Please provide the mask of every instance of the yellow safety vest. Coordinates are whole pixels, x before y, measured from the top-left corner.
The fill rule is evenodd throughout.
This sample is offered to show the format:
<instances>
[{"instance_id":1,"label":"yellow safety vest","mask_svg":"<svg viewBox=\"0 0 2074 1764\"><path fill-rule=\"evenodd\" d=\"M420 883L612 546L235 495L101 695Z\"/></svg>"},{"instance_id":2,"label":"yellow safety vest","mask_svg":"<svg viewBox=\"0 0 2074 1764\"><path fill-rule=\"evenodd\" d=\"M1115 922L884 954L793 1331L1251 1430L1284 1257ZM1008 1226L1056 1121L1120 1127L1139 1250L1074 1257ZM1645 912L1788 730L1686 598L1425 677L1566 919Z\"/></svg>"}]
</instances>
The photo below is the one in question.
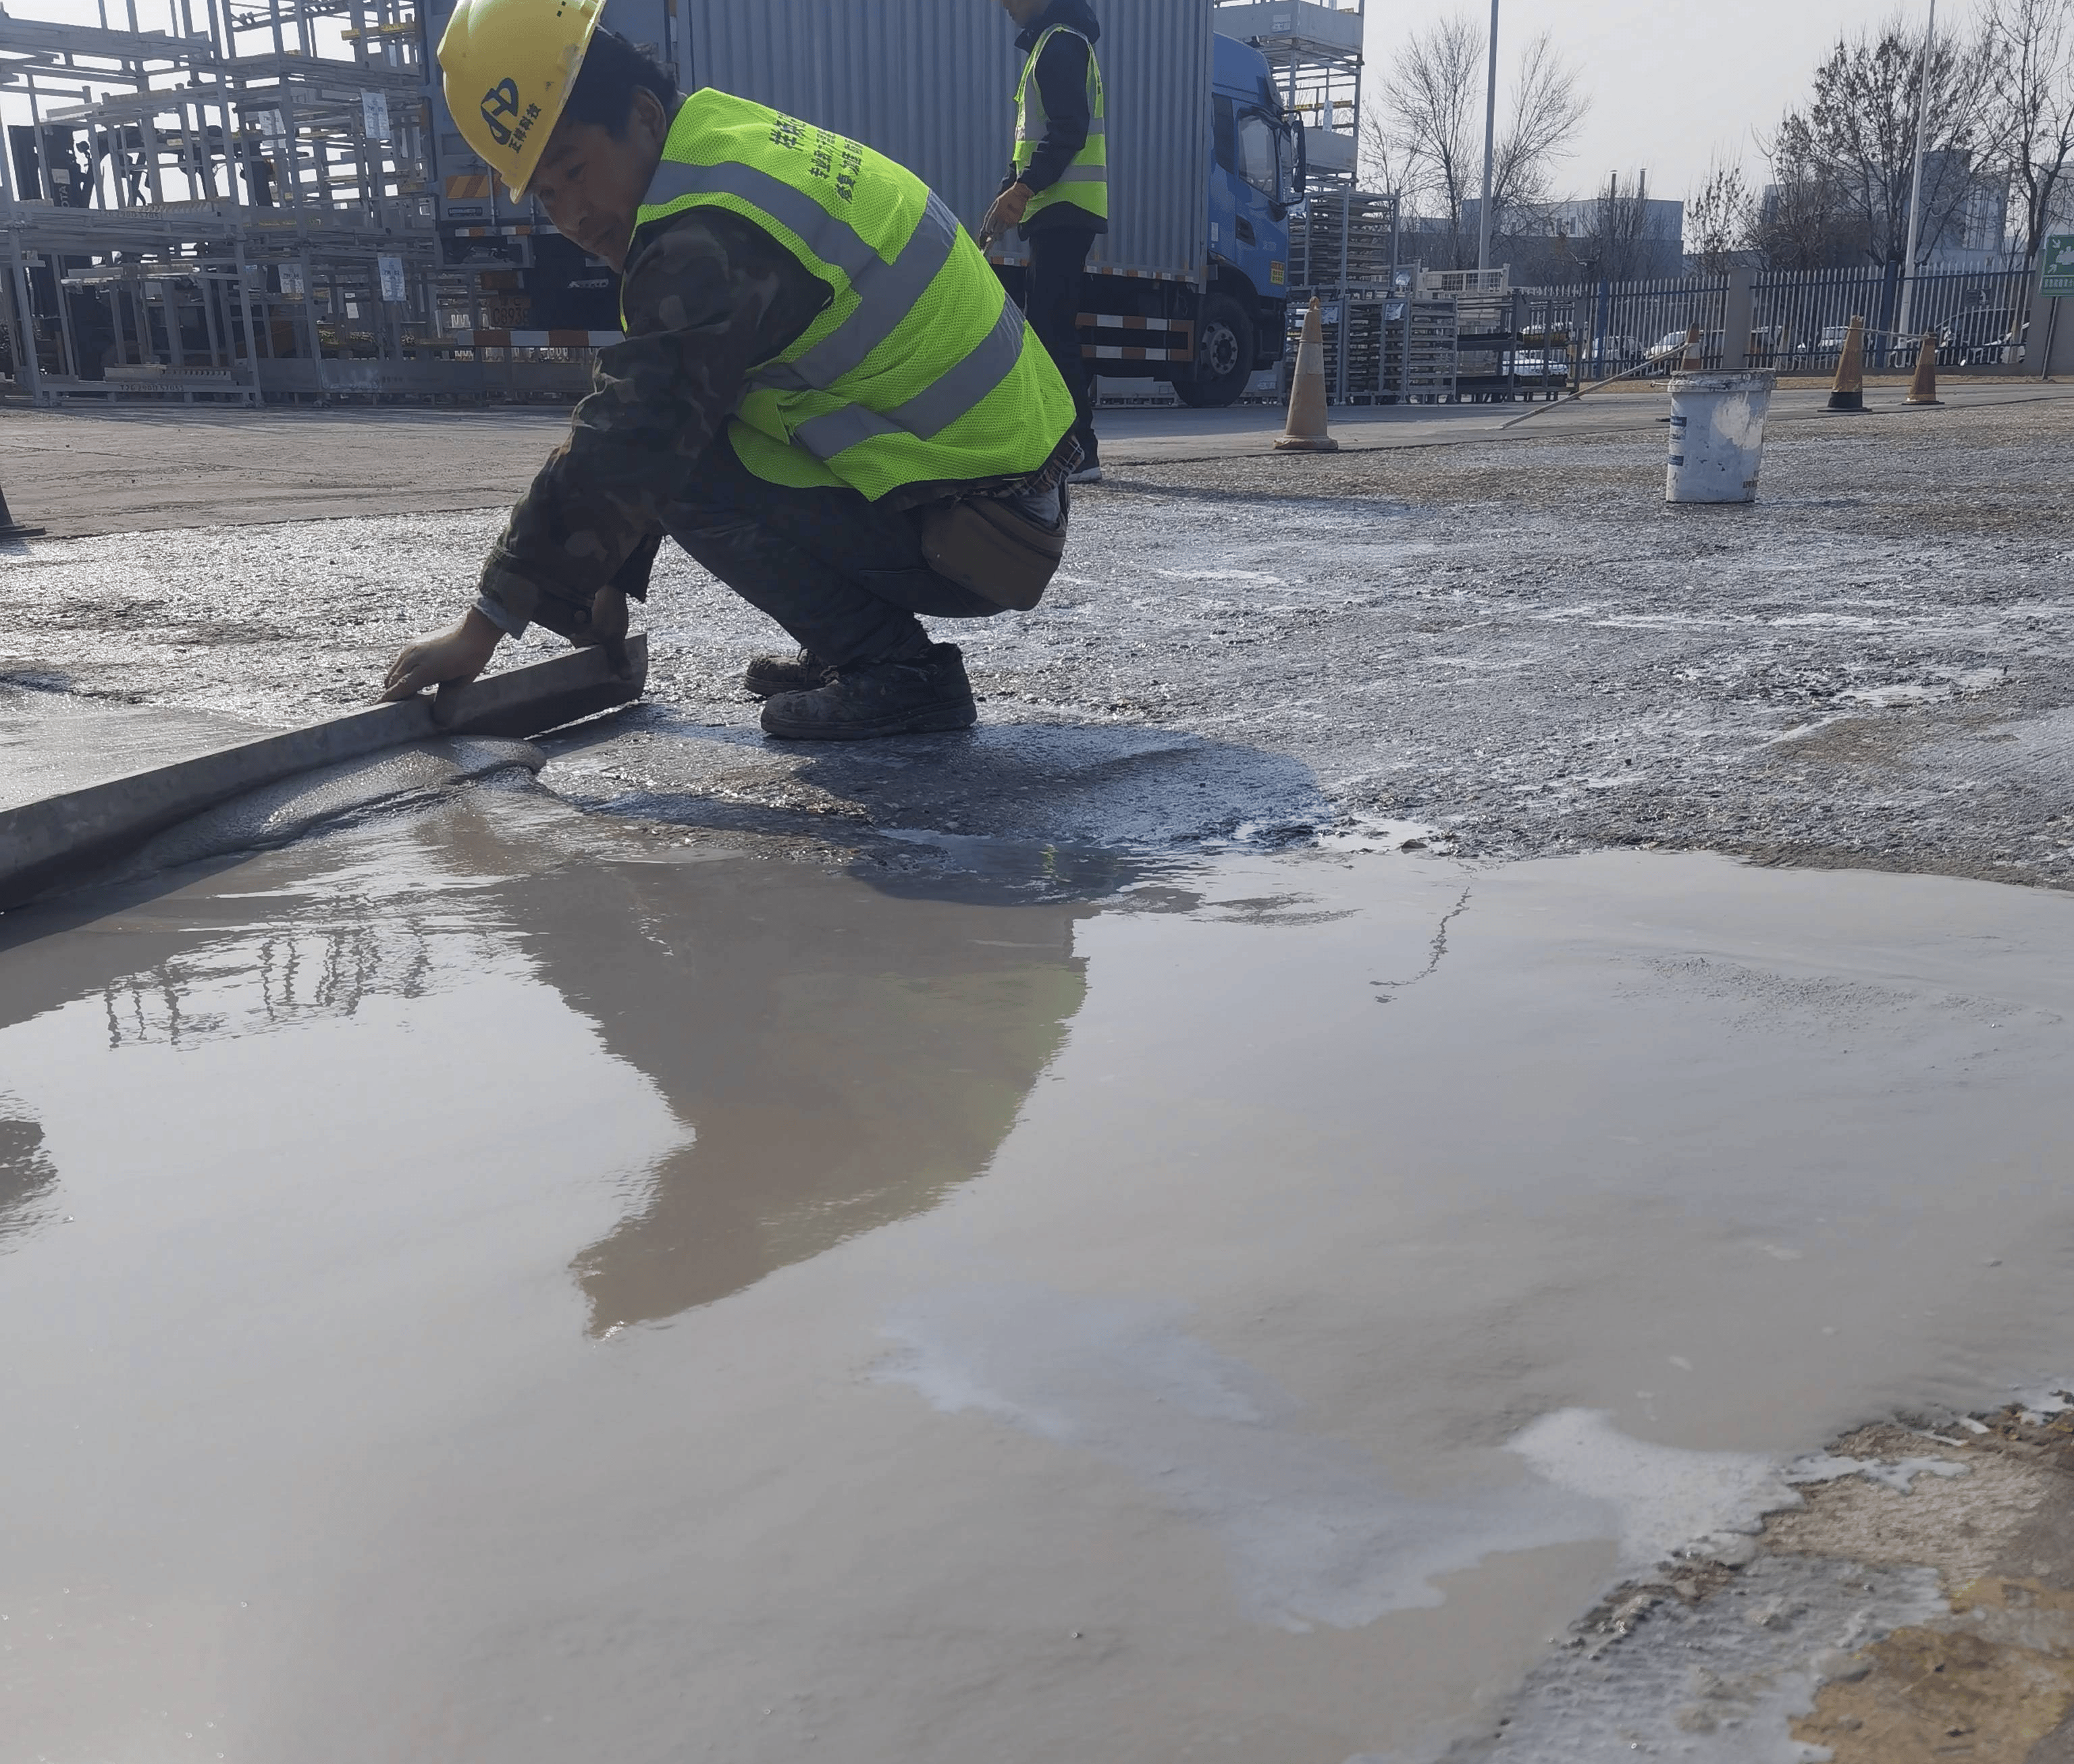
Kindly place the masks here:
<instances>
[{"instance_id":1,"label":"yellow safety vest","mask_svg":"<svg viewBox=\"0 0 2074 1764\"><path fill-rule=\"evenodd\" d=\"M812 326L780 355L754 366L729 435L744 465L766 481L804 487L845 484L874 501L907 485L1018 477L1041 469L1076 420L1072 395L987 261L945 204L914 173L862 144L732 95L704 89L684 101L635 221L638 229L698 205L717 207L743 216L787 247L834 295Z\"/></svg>"},{"instance_id":2,"label":"yellow safety vest","mask_svg":"<svg viewBox=\"0 0 2074 1764\"><path fill-rule=\"evenodd\" d=\"M1092 42L1089 43L1088 81L1090 118L1087 142L1056 184L1037 193L1024 213L1024 222L1061 203L1079 207L1105 221L1109 217L1105 89ZM1048 122L1040 86L1035 76L1039 60L1051 38L1063 31L1080 36L1061 24L1045 31L1032 48L1016 92L1017 120L1014 167L1018 177L1028 170L1047 132Z\"/></svg>"}]
</instances>

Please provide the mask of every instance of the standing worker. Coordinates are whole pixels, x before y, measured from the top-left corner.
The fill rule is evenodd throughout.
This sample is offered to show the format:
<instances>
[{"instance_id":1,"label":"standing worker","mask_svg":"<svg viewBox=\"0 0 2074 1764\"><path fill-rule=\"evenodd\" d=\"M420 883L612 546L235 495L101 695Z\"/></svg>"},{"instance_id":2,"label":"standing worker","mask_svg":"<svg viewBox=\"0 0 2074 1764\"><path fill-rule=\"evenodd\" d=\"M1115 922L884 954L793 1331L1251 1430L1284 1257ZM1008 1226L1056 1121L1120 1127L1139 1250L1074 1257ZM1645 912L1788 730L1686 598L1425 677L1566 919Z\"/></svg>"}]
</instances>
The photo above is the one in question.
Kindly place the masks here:
<instances>
[{"instance_id":1,"label":"standing worker","mask_svg":"<svg viewBox=\"0 0 2074 1764\"><path fill-rule=\"evenodd\" d=\"M766 702L762 726L781 738L843 739L969 727L977 716L959 649L932 641L917 617L976 618L1035 605L1064 552L1066 479L1078 457L1068 390L969 235L916 176L858 143L717 90L680 97L670 73L599 22L604 0L461 0L438 52L455 126L515 194L531 193L560 232L622 273L624 342L601 353L595 386L491 548L473 606L456 626L406 647L388 675L389 699L480 674L501 640L537 622L580 644L624 645L629 594L645 599L650 566L664 534L792 635L799 652L752 662L743 684Z\"/></svg>"},{"instance_id":2,"label":"standing worker","mask_svg":"<svg viewBox=\"0 0 2074 1764\"><path fill-rule=\"evenodd\" d=\"M1102 29L1089 0L1001 0L1019 31L1015 43L1027 57L1016 94L1016 126L1012 167L982 225L982 240L992 240L1017 225L1029 251L1026 304L1028 318L1073 395L1082 461L1072 481L1098 482L1101 476L1093 419L1093 398L1077 325L1085 267L1096 235L1107 233L1109 209L1104 86L1094 48Z\"/></svg>"}]
</instances>

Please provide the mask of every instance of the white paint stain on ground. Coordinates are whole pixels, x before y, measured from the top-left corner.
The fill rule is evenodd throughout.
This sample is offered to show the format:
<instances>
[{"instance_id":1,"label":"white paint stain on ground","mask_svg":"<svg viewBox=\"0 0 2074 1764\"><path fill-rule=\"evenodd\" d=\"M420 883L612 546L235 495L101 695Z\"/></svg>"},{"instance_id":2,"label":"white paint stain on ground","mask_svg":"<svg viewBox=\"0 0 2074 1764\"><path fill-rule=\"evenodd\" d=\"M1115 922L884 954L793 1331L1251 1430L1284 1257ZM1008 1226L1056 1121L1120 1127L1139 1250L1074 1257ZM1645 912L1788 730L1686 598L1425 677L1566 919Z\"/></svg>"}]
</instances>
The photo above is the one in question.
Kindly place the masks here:
<instances>
[{"instance_id":1,"label":"white paint stain on ground","mask_svg":"<svg viewBox=\"0 0 2074 1764\"><path fill-rule=\"evenodd\" d=\"M1439 1577L1472 1568L1494 1552L1605 1539L1618 1539L1623 1572L1643 1569L1677 1550L1712 1555L1732 1551L1769 1511L1800 1502L1766 1458L1691 1451L1626 1438L1601 1412L1567 1409L1543 1416L1510 1444L1533 1474L1507 1482L1494 1464L1491 1483L1440 1499L1410 1496L1390 1487L1370 1459L1348 1444L1307 1431L1291 1400L1258 1372L1189 1336L1171 1313L1136 1300L1074 1298L1039 1287L989 1287L941 1291L911 1302L886 1330L899 1345L874 1371L878 1379L911 1386L943 1413L981 1415L1125 1469L1169 1511L1210 1529L1225 1547L1240 1597L1255 1620L1287 1630L1360 1627L1389 1613L1441 1603Z\"/></svg>"},{"instance_id":2,"label":"white paint stain on ground","mask_svg":"<svg viewBox=\"0 0 2074 1764\"><path fill-rule=\"evenodd\" d=\"M1819 1453L1797 1459L1785 1470L1785 1481L1795 1485L1823 1484L1855 1475L1906 1494L1911 1492L1915 1477L1926 1474L1947 1479L1969 1475L1970 1465L1942 1458L1913 1457L1885 1462Z\"/></svg>"},{"instance_id":3,"label":"white paint stain on ground","mask_svg":"<svg viewBox=\"0 0 2074 1764\"><path fill-rule=\"evenodd\" d=\"M1342 853L1389 853L1428 849L1452 849L1452 841L1440 829L1419 820L1356 816L1329 831L1321 832L1315 841L1319 849Z\"/></svg>"},{"instance_id":4,"label":"white paint stain on ground","mask_svg":"<svg viewBox=\"0 0 2074 1764\"><path fill-rule=\"evenodd\" d=\"M1765 1514L1801 1504L1771 1460L1761 1455L1695 1451L1631 1439L1618 1431L1604 1411L1567 1409L1547 1414L1523 1431L1508 1444L1550 1485L1603 1503L1617 1517L1622 1570L1639 1572L1679 1551L1711 1555L1734 1549L1734 1541L1757 1532Z\"/></svg>"}]
</instances>

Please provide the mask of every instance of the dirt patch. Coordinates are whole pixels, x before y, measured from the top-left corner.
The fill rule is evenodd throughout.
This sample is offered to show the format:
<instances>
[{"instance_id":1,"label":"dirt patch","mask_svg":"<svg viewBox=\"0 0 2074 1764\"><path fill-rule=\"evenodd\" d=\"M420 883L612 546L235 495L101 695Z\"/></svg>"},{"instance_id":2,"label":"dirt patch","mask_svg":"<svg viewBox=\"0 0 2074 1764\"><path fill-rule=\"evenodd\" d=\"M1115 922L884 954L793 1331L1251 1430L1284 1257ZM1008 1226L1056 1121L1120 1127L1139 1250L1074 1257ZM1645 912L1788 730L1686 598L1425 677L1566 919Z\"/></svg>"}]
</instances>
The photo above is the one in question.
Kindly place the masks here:
<instances>
[{"instance_id":1,"label":"dirt patch","mask_svg":"<svg viewBox=\"0 0 2074 1764\"><path fill-rule=\"evenodd\" d=\"M1953 1597L1950 1620L1897 1631L1851 1661L1821 1688L1815 1712L1793 1725L1795 1740L1828 1748L1836 1764L1927 1764L1934 1760L1965 1759L1974 1764L2025 1764L2074 1709L2074 1593L2031 1581L1992 1578L1975 1583Z\"/></svg>"},{"instance_id":2,"label":"dirt patch","mask_svg":"<svg viewBox=\"0 0 2074 1764\"><path fill-rule=\"evenodd\" d=\"M1854 1461L1904 1462L1935 1456L1965 1468L1964 1476L1915 1475L1905 1490L1855 1473L1805 1489L1803 1508L1773 1515L1766 1523L1763 1545L1779 1552L1848 1559L1874 1566L1921 1565L1936 1568L1948 1589L1966 1585L1995 1572L2022 1524L2057 1493L2066 1496L2060 1474L2039 1462L2008 1452L1950 1448L1901 1427L1865 1428L1837 1444L1836 1456Z\"/></svg>"}]
</instances>

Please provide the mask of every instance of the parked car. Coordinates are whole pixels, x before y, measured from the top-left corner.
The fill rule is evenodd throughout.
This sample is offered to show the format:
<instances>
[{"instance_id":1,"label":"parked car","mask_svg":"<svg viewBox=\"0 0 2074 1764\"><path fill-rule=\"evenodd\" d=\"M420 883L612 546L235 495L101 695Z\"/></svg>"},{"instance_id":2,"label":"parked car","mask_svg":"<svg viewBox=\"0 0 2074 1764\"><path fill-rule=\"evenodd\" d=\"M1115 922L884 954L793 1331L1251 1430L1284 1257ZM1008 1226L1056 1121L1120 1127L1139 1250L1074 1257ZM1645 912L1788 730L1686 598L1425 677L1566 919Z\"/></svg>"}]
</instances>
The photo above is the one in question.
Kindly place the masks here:
<instances>
[{"instance_id":1,"label":"parked car","mask_svg":"<svg viewBox=\"0 0 2074 1764\"><path fill-rule=\"evenodd\" d=\"M1961 313L1945 327L1941 339L1944 348L1955 354L1957 366L2010 366L2022 362L2027 340L2027 322L2010 308L1985 308Z\"/></svg>"},{"instance_id":2,"label":"parked car","mask_svg":"<svg viewBox=\"0 0 2074 1764\"><path fill-rule=\"evenodd\" d=\"M1622 372L1642 361L1646 352L1642 341L1631 336L1610 334L1602 339L1593 338L1584 341L1580 353L1580 361L1587 374L1597 375L1601 369L1607 374Z\"/></svg>"},{"instance_id":3,"label":"parked car","mask_svg":"<svg viewBox=\"0 0 2074 1764\"><path fill-rule=\"evenodd\" d=\"M1665 372L1675 370L1688 347L1688 330L1679 329L1668 333L1646 352L1648 360ZM1703 332L1697 345L1702 361L1718 361L1722 356L1724 333L1719 330Z\"/></svg>"}]
</instances>

